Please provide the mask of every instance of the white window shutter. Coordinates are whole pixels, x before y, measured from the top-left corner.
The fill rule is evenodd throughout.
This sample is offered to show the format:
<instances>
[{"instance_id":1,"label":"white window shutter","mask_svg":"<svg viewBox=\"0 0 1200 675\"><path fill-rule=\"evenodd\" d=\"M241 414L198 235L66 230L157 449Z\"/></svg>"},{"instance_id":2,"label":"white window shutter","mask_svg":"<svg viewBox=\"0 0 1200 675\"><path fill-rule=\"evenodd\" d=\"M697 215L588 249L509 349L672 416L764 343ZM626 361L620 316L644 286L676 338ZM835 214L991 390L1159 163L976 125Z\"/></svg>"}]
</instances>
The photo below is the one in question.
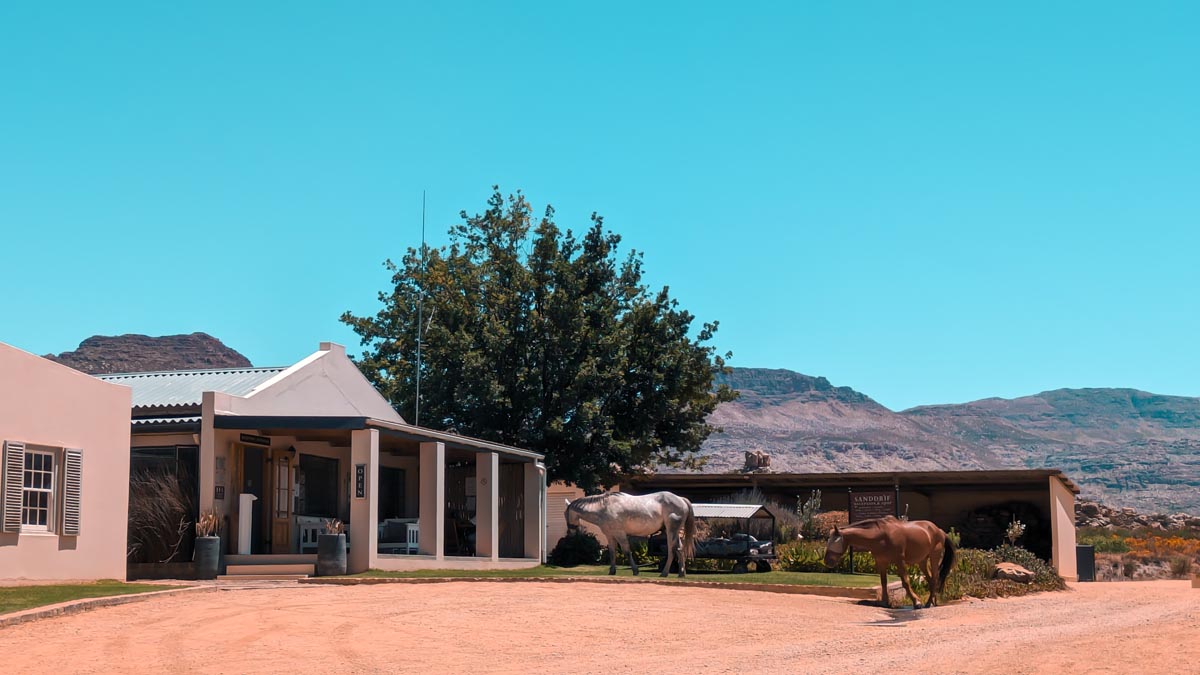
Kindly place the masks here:
<instances>
[{"instance_id":1,"label":"white window shutter","mask_svg":"<svg viewBox=\"0 0 1200 675\"><path fill-rule=\"evenodd\" d=\"M63 536L76 536L80 535L81 513L82 457L82 449L67 448L64 452L63 491L63 511L62 532Z\"/></svg>"},{"instance_id":2,"label":"white window shutter","mask_svg":"<svg viewBox=\"0 0 1200 675\"><path fill-rule=\"evenodd\" d=\"M23 480L25 444L12 441L5 441L2 472L0 476L0 484L3 494L3 514L2 531L9 533L17 533L21 530L22 512Z\"/></svg>"}]
</instances>

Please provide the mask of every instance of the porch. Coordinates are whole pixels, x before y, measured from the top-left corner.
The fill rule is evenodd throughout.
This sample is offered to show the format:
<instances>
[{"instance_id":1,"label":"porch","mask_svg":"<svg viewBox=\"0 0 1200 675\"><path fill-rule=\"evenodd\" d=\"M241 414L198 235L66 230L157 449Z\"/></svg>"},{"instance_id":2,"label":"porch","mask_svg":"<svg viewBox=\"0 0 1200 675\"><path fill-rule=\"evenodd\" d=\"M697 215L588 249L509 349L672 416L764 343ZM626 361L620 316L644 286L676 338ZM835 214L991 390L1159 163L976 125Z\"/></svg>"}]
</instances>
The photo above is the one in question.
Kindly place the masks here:
<instances>
[{"instance_id":1,"label":"porch","mask_svg":"<svg viewBox=\"0 0 1200 675\"><path fill-rule=\"evenodd\" d=\"M543 559L544 471L534 453L403 424L363 418L271 418L215 415L201 428L199 453L201 509L214 508L225 521L227 564L270 565L284 556L315 562L316 538L330 518L338 518L346 525L348 570L505 569L537 566Z\"/></svg>"}]
</instances>

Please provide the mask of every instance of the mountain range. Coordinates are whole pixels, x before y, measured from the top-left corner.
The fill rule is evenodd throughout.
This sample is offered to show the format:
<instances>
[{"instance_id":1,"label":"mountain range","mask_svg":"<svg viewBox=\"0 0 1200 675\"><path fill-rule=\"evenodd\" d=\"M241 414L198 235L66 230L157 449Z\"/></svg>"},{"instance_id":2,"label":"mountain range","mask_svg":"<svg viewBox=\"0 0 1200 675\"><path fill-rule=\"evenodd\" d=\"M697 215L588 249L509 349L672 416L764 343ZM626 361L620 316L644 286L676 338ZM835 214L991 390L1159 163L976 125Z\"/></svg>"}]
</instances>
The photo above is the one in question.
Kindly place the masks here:
<instances>
[{"instance_id":1,"label":"mountain range","mask_svg":"<svg viewBox=\"0 0 1200 675\"><path fill-rule=\"evenodd\" d=\"M708 421L724 430L711 436L700 451L707 459L706 472L739 471L744 465L744 451L762 450L771 456L771 470L803 472L1021 468L1059 468L1080 485L1085 496L1110 504L1150 511L1200 511L1200 398L1160 395L1131 389L1099 388L1054 390L1014 399L991 398L962 404L923 406L894 412L864 394L847 387L835 387L826 379L778 369L736 368L720 380L741 392L739 399L718 406Z\"/></svg>"},{"instance_id":2,"label":"mountain range","mask_svg":"<svg viewBox=\"0 0 1200 675\"><path fill-rule=\"evenodd\" d=\"M1081 486L1085 497L1111 505L1132 507L1143 511L1200 513L1200 398L1159 395L1131 389L1099 388L1054 390L1015 399L992 398L961 404L922 406L900 411L892 411L854 388L834 386L826 379L781 369L737 368L718 379L741 392L739 399L719 405L708 420L723 431L713 434L700 449L708 472L745 471L745 451L763 451L771 456L771 471L810 472L1027 468L1059 468ZM77 350L46 357L91 374L160 370L250 367L250 360L210 335L197 333L156 338L142 335L94 336L83 341Z\"/></svg>"}]
</instances>

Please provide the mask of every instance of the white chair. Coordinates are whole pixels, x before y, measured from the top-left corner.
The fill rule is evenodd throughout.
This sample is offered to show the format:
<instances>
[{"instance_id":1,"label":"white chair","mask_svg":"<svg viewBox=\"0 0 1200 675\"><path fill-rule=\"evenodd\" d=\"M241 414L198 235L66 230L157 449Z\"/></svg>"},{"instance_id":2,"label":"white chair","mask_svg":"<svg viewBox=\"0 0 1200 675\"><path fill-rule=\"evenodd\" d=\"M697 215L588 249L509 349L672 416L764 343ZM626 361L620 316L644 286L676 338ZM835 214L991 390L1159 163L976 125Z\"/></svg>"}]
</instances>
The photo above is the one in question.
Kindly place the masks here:
<instances>
[{"instance_id":1,"label":"white chair","mask_svg":"<svg viewBox=\"0 0 1200 675\"><path fill-rule=\"evenodd\" d=\"M306 553L310 550L315 552L317 545L317 537L323 530L323 520L316 517L296 516L299 537L298 548L299 553Z\"/></svg>"},{"instance_id":2,"label":"white chair","mask_svg":"<svg viewBox=\"0 0 1200 675\"><path fill-rule=\"evenodd\" d=\"M419 550L419 527L418 523L406 523L406 553L417 553Z\"/></svg>"}]
</instances>

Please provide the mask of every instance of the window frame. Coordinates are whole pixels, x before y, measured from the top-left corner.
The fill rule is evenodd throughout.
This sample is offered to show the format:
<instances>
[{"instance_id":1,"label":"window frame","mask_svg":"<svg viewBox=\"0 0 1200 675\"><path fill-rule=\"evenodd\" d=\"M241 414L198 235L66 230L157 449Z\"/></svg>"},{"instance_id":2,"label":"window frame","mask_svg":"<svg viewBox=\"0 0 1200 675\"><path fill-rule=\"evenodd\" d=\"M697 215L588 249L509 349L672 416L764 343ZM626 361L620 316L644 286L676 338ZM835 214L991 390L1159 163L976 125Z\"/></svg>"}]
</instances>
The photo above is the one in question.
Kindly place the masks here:
<instances>
[{"instance_id":1,"label":"window frame","mask_svg":"<svg viewBox=\"0 0 1200 675\"><path fill-rule=\"evenodd\" d=\"M21 484L22 498L20 532L25 533L55 533L57 529L55 520L59 512L60 486L58 474L61 469L59 457L59 450L43 446L25 445ZM27 493L47 494L45 510L46 514L46 524L34 524L26 522L27 514L30 510L42 511L43 507L28 507ZM28 487L30 472L46 475L50 477L50 488ZM49 458L49 468L30 468L31 460L35 455Z\"/></svg>"}]
</instances>

